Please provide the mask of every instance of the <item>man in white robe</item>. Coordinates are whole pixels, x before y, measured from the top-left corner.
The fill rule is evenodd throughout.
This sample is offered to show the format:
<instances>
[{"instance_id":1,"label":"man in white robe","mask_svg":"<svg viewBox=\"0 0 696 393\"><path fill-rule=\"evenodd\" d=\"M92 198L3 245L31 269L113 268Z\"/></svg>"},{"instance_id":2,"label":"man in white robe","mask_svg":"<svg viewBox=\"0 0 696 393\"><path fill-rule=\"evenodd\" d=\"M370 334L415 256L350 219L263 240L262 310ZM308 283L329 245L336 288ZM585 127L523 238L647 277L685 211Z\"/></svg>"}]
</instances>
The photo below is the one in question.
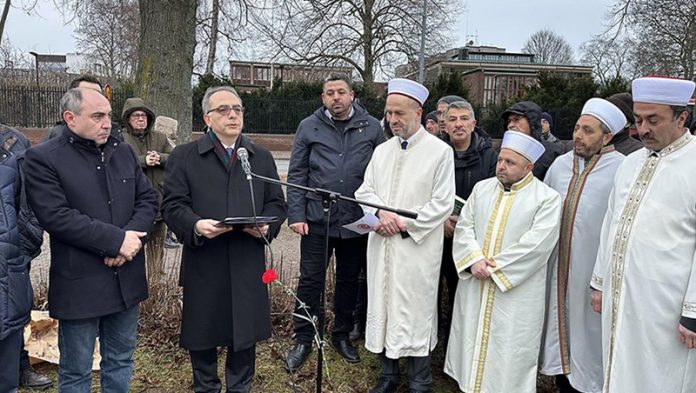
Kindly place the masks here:
<instances>
[{"instance_id":1,"label":"man in white robe","mask_svg":"<svg viewBox=\"0 0 696 393\"><path fill-rule=\"evenodd\" d=\"M634 80L632 86L637 130L645 147L628 156L618 170L602 229L600 247L591 283L593 307L602 313L602 340L604 375L604 393L640 393L644 392L689 393L696 392L696 309L696 196L696 142L685 128L686 105L694 90L695 82L669 78L647 77Z\"/></svg>"},{"instance_id":2,"label":"man in white robe","mask_svg":"<svg viewBox=\"0 0 696 393\"><path fill-rule=\"evenodd\" d=\"M455 298L452 326L446 356L444 371L457 381L461 390L470 393L536 393L537 364L543 326L545 300L546 264L558 238L561 203L559 194L532 175L533 163L543 154L544 146L531 137L516 131L507 131L504 136L496 170L496 177L477 183L460 216L454 234L453 256L460 279Z\"/></svg>"},{"instance_id":3,"label":"man in white robe","mask_svg":"<svg viewBox=\"0 0 696 393\"><path fill-rule=\"evenodd\" d=\"M432 381L430 354L437 342L437 292L443 241L443 224L453 209L455 196L454 165L451 148L438 138L428 133L420 124L422 105L428 94L427 89L418 83L403 79L393 79L389 84L385 111L386 119L395 136L376 148L366 171L364 181L355 194L356 199L412 211L418 214L417 219L404 218L387 211L364 207L365 213L375 213L381 220L369 236L367 262L368 304L365 345L369 351L380 354L382 366L381 377L371 393L394 393L400 383L399 358L408 358L409 388L411 392L430 391Z\"/></svg>"},{"instance_id":4,"label":"man in white robe","mask_svg":"<svg viewBox=\"0 0 696 393\"><path fill-rule=\"evenodd\" d=\"M599 393L602 388L601 318L592 310L589 294L589 285L596 258L602 222L607 209L607 203L616 171L625 157L610 144L614 135L623 129L627 121L621 110L609 101L599 98L592 98L584 106L573 132L574 149L554 161L546 175L544 182L559 193L563 200L559 241L549 261L546 318L540 362L540 373L555 376L559 393Z\"/></svg>"}]
</instances>

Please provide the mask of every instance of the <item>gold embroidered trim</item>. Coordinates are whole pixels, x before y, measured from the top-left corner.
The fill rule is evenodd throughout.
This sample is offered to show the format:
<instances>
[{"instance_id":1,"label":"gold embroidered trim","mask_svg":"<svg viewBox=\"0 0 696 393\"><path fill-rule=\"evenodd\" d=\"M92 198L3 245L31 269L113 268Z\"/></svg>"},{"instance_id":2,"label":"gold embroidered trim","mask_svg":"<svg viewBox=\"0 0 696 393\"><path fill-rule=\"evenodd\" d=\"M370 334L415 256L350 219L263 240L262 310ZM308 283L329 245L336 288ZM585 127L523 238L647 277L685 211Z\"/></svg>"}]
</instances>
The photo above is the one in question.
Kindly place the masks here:
<instances>
[{"instance_id":1,"label":"gold embroidered trim","mask_svg":"<svg viewBox=\"0 0 696 393\"><path fill-rule=\"evenodd\" d=\"M508 290L512 289L513 285L512 284L507 277L502 271L498 270L494 272L496 276L502 283L506 289L507 290Z\"/></svg>"},{"instance_id":2,"label":"gold embroidered trim","mask_svg":"<svg viewBox=\"0 0 696 393\"><path fill-rule=\"evenodd\" d=\"M518 187L513 186L508 194L495 238L495 244L491 251L492 234L498 217L500 206L505 195L504 191L500 190L494 210L489 219L486 232L483 249L489 259L500 252L505 231L511 208L516 196L516 191L522 188L533 181L534 177L530 173L525 179L517 183ZM480 393L483 379L490 335L490 326L496 290L496 284L491 280L487 280L485 284L489 285L484 312L481 342L479 348L479 359L478 357L474 384L473 393ZM512 288L512 284L502 271L496 269L493 273L498 277L503 284L508 290Z\"/></svg>"},{"instance_id":3,"label":"gold embroidered trim","mask_svg":"<svg viewBox=\"0 0 696 393\"><path fill-rule=\"evenodd\" d=\"M527 186L528 185L534 180L534 175L530 172L526 177L511 186L511 192L515 192L520 190Z\"/></svg>"},{"instance_id":4,"label":"gold embroidered trim","mask_svg":"<svg viewBox=\"0 0 696 393\"><path fill-rule=\"evenodd\" d=\"M484 315L482 336L479 353L479 358L477 364L476 376L474 386L473 393L481 393L482 382L485 365L490 334L490 328L491 318L496 290L496 285L490 281L485 282L489 286L487 296Z\"/></svg>"},{"instance_id":5,"label":"gold embroidered trim","mask_svg":"<svg viewBox=\"0 0 696 393\"><path fill-rule=\"evenodd\" d=\"M460 270L474 260L484 257L483 251L477 250L471 253L456 263L456 266L457 270Z\"/></svg>"},{"instance_id":6,"label":"gold embroidered trim","mask_svg":"<svg viewBox=\"0 0 696 393\"><path fill-rule=\"evenodd\" d=\"M616 340L616 331L620 299L622 290L625 267L627 246L632 231L634 220L638 212L642 200L656 170L660 158L686 145L676 144L685 138L683 136L669 147L662 150L673 149L661 155L648 157L643 165L635 182L629 192L628 199L621 213L613 241L611 259L611 291L608 295L612 298L610 324L610 334L608 356L605 371L605 378L604 393L608 392L611 380L611 375L614 359Z\"/></svg>"}]
</instances>

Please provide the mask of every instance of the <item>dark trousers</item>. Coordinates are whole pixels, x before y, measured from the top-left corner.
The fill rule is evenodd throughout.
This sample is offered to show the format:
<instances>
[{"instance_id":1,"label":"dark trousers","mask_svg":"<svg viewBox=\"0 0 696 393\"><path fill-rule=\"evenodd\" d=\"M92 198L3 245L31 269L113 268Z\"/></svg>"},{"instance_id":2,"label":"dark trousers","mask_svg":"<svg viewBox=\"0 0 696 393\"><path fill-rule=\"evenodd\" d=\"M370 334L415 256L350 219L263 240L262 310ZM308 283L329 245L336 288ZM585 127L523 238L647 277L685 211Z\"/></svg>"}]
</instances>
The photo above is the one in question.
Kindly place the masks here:
<instances>
[{"instance_id":1,"label":"dark trousers","mask_svg":"<svg viewBox=\"0 0 696 393\"><path fill-rule=\"evenodd\" d=\"M20 349L23 343L23 329L18 329L18 330L1 340L0 341L0 392L6 392L13 393L17 391L19 380L19 359Z\"/></svg>"},{"instance_id":2,"label":"dark trousers","mask_svg":"<svg viewBox=\"0 0 696 393\"><path fill-rule=\"evenodd\" d=\"M358 289L354 313L354 323L360 326L361 331L365 330L366 323L367 309L367 287L366 264L361 270L358 276Z\"/></svg>"},{"instance_id":3,"label":"dark trousers","mask_svg":"<svg viewBox=\"0 0 696 393\"><path fill-rule=\"evenodd\" d=\"M581 392L573 388L568 379L566 375L556 375L555 378L556 385L558 389L559 393L581 393Z\"/></svg>"},{"instance_id":4,"label":"dark trousers","mask_svg":"<svg viewBox=\"0 0 696 393\"><path fill-rule=\"evenodd\" d=\"M444 333L444 339L446 344L449 335L456 291L459 279L452 256L452 252L453 238L445 238L443 248L442 263L440 271L440 277L438 291L438 312L439 330ZM445 284L447 288L447 300L443 301Z\"/></svg>"},{"instance_id":5,"label":"dark trousers","mask_svg":"<svg viewBox=\"0 0 696 393\"><path fill-rule=\"evenodd\" d=\"M255 346L252 347L235 352L234 353L232 347L228 347L225 365L226 392L231 393L233 392L246 393L250 391L253 378L255 371ZM221 382L217 372L217 348L197 351L189 351L193 372L194 393L219 393L221 390Z\"/></svg>"},{"instance_id":6,"label":"dark trousers","mask_svg":"<svg viewBox=\"0 0 696 393\"><path fill-rule=\"evenodd\" d=\"M348 334L352 330L354 321L353 316L358 288L358 276L362 267L366 264L367 236L346 239L329 237L329 256L335 252L336 259L336 279L334 303L335 322L332 337L334 341L348 340ZM300 275L297 292L298 299L307 305L311 315L318 316L325 311L320 309L320 296L325 287L326 271L329 260L324 260L324 237L321 233L313 232L310 226L310 233L302 237L300 246L301 250ZM310 323L300 318L295 317L294 321L296 341L306 344L311 343L315 333ZM296 313L306 315L305 310L301 310L297 304Z\"/></svg>"},{"instance_id":7,"label":"dark trousers","mask_svg":"<svg viewBox=\"0 0 696 393\"><path fill-rule=\"evenodd\" d=\"M432 383L431 358L429 355L424 357L407 357L407 370L409 381L409 389L417 391L430 391ZM388 379L396 383L400 383L401 374L399 366L399 359L394 359L388 358L383 351L380 356L382 367L382 378Z\"/></svg>"},{"instance_id":8,"label":"dark trousers","mask_svg":"<svg viewBox=\"0 0 696 393\"><path fill-rule=\"evenodd\" d=\"M19 369L20 373L24 371L25 369L29 368L30 364L28 352L24 349L24 345L21 345L21 348L19 358Z\"/></svg>"}]
</instances>

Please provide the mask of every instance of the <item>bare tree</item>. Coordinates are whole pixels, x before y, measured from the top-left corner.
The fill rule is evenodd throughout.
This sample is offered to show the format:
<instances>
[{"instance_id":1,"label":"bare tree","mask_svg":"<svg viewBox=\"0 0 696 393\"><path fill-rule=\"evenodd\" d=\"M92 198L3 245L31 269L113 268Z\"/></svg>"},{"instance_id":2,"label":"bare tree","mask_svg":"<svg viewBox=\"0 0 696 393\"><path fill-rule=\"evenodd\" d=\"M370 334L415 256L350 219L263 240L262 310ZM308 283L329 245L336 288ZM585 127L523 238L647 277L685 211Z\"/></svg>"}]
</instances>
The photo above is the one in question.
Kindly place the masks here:
<instances>
[{"instance_id":1,"label":"bare tree","mask_svg":"<svg viewBox=\"0 0 696 393\"><path fill-rule=\"evenodd\" d=\"M272 52L272 57L310 64L349 66L355 69L363 81L371 83L378 73L391 74L397 64L414 60L418 56L423 4L423 0L287 0L257 15L254 24L266 39L266 45ZM448 41L448 34L456 14L463 9L460 1L428 0L426 9L428 54L438 53Z\"/></svg>"},{"instance_id":2,"label":"bare tree","mask_svg":"<svg viewBox=\"0 0 696 393\"><path fill-rule=\"evenodd\" d=\"M524 53L534 54L536 63L551 64L573 64L573 50L566 40L561 36L551 30L543 29L532 34L525 43L522 49Z\"/></svg>"},{"instance_id":3,"label":"bare tree","mask_svg":"<svg viewBox=\"0 0 696 393\"><path fill-rule=\"evenodd\" d=\"M107 77L130 78L137 68L137 49L140 25L138 2L134 0L94 0L86 3L78 16L79 25L76 31L76 40L78 48L82 50L94 61L101 64L104 68L102 73Z\"/></svg>"},{"instance_id":4,"label":"bare tree","mask_svg":"<svg viewBox=\"0 0 696 393\"><path fill-rule=\"evenodd\" d=\"M201 0L198 5L197 14L196 43L196 49L194 61L194 74L198 75L209 74L215 74L216 68L220 70L228 65L226 57L231 56L240 57L242 52L248 47L252 47L256 42L252 33L253 15L264 9L263 2L248 0L222 1L217 0Z\"/></svg>"},{"instance_id":5,"label":"bare tree","mask_svg":"<svg viewBox=\"0 0 696 393\"><path fill-rule=\"evenodd\" d=\"M628 36L634 39L630 54L634 67L640 74L661 73L693 79L696 75L696 2L679 0L617 0L610 12L610 28L604 35L611 39Z\"/></svg>"},{"instance_id":6,"label":"bare tree","mask_svg":"<svg viewBox=\"0 0 696 393\"><path fill-rule=\"evenodd\" d=\"M26 68L30 67L30 63L24 55L16 48L11 44L10 40L6 38L0 44L0 69L5 69Z\"/></svg>"},{"instance_id":7,"label":"bare tree","mask_svg":"<svg viewBox=\"0 0 696 393\"><path fill-rule=\"evenodd\" d=\"M2 14L0 17L0 42L3 42L3 35L4 29L9 13L9 12L11 5L11 0L6 0L3 9Z\"/></svg>"},{"instance_id":8,"label":"bare tree","mask_svg":"<svg viewBox=\"0 0 696 393\"><path fill-rule=\"evenodd\" d=\"M580 49L582 56L582 63L588 65L593 65L595 76L601 84L606 84L618 78L622 78L631 79L635 74L635 70L631 62L631 41L626 38L620 38L610 39L600 35L583 44Z\"/></svg>"},{"instance_id":9,"label":"bare tree","mask_svg":"<svg viewBox=\"0 0 696 393\"><path fill-rule=\"evenodd\" d=\"M216 58L216 51L218 40L218 30L220 10L220 0L212 0L212 8L210 30L210 39L206 64L205 74L213 74L213 70Z\"/></svg>"}]
</instances>

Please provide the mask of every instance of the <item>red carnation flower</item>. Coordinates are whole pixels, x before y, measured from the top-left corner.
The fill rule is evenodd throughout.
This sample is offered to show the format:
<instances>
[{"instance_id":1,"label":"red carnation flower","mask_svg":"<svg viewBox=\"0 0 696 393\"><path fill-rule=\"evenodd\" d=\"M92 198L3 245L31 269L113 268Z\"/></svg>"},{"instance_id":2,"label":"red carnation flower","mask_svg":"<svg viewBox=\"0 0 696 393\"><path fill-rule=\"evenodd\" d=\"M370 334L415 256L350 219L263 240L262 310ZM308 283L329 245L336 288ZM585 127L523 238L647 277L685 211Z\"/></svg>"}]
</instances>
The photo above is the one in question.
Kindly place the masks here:
<instances>
[{"instance_id":1,"label":"red carnation flower","mask_svg":"<svg viewBox=\"0 0 696 393\"><path fill-rule=\"evenodd\" d=\"M263 273L262 278L262 280L264 284L269 284L274 281L278 280L278 275L274 269L268 269Z\"/></svg>"}]
</instances>

